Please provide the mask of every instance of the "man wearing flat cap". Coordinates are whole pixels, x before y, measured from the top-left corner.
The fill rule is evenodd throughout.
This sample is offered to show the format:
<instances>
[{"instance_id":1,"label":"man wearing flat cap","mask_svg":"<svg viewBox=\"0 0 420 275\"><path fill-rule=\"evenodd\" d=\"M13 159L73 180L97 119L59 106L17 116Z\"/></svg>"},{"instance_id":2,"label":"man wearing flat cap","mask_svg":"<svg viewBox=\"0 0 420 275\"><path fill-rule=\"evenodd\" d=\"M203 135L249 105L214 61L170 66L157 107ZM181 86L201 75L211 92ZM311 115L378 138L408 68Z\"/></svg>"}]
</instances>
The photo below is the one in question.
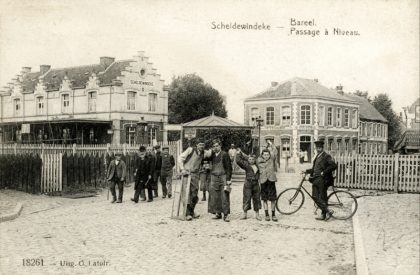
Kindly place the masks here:
<instances>
[{"instance_id":1,"label":"man wearing flat cap","mask_svg":"<svg viewBox=\"0 0 420 275\"><path fill-rule=\"evenodd\" d=\"M127 173L126 166L125 162L121 159L122 154L120 152L116 152L118 153L115 153L115 159L111 161L107 171L107 179L110 183L110 190L113 198L111 202L112 203L122 203L123 198L123 194L124 184L126 177ZM116 184L118 187L118 199L117 201L116 192L116 188L115 190Z\"/></svg>"},{"instance_id":2,"label":"man wearing flat cap","mask_svg":"<svg viewBox=\"0 0 420 275\"><path fill-rule=\"evenodd\" d=\"M338 167L330 155L323 150L324 146L324 142L320 140L315 142L315 144L317 155L314 160L312 169L305 170L307 171L305 172L310 174L310 180L312 183L312 195L314 198L316 203L321 210L322 211L321 216L316 218L318 220L326 220L330 219L332 215L332 211L329 210L327 206L327 192L328 186L332 183L334 179L332 173Z\"/></svg>"}]
</instances>

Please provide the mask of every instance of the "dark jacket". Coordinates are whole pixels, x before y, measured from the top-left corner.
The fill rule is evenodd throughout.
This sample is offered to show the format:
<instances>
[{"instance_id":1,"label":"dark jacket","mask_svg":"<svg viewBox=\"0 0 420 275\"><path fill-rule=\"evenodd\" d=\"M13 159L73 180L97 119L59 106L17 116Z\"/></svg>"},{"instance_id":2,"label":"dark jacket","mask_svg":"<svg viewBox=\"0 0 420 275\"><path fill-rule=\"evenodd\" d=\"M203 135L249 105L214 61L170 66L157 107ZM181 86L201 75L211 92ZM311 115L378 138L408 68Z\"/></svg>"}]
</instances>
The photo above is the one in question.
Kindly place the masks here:
<instances>
[{"instance_id":1,"label":"dark jacket","mask_svg":"<svg viewBox=\"0 0 420 275\"><path fill-rule=\"evenodd\" d=\"M146 155L144 159L138 158L136 162L137 166L135 181L135 189L142 188L140 189L145 188L145 185L149 179L149 176L152 176L153 172L153 158L150 156Z\"/></svg>"},{"instance_id":2,"label":"dark jacket","mask_svg":"<svg viewBox=\"0 0 420 275\"><path fill-rule=\"evenodd\" d=\"M257 165L255 163L255 165L257 168L257 172L255 173L253 168L252 167L246 159L247 158L240 153L236 155L236 162L238 165L238 166L244 170L245 170L246 176L245 180L249 183L253 183L254 182L258 183L259 177L259 170Z\"/></svg>"},{"instance_id":3,"label":"dark jacket","mask_svg":"<svg viewBox=\"0 0 420 275\"><path fill-rule=\"evenodd\" d=\"M175 166L175 161L173 156L169 154L168 155L168 156L161 155L161 175L165 176L170 175L172 175L173 171L173 167ZM165 164L164 162L165 160Z\"/></svg>"},{"instance_id":4,"label":"dark jacket","mask_svg":"<svg viewBox=\"0 0 420 275\"><path fill-rule=\"evenodd\" d=\"M317 156L313 162L313 166L312 169L308 169L306 172L310 173L310 176L314 179L322 177L324 179L324 183L328 186L333 184L334 179L333 175L333 171L337 168L337 165L329 154L325 152L322 152L321 154Z\"/></svg>"},{"instance_id":5,"label":"dark jacket","mask_svg":"<svg viewBox=\"0 0 420 275\"><path fill-rule=\"evenodd\" d=\"M107 179L108 181L115 180L115 175L119 179L125 180L126 178L127 173L126 166L125 162L122 160L119 161L118 165L116 165L115 159L111 161L107 171Z\"/></svg>"},{"instance_id":6,"label":"dark jacket","mask_svg":"<svg viewBox=\"0 0 420 275\"><path fill-rule=\"evenodd\" d=\"M156 152L154 155L154 159L155 163L154 167L155 171L159 171L161 170L162 160L161 152Z\"/></svg>"},{"instance_id":7,"label":"dark jacket","mask_svg":"<svg viewBox=\"0 0 420 275\"><path fill-rule=\"evenodd\" d=\"M212 169L214 169L216 161L217 162L222 161L223 166L226 176L226 181L230 181L232 176L232 166L231 161L229 156L226 152L222 151L220 152L218 156L215 155L217 154L213 151L211 154L211 156L207 158L204 159L206 160L210 160L212 163Z\"/></svg>"}]
</instances>

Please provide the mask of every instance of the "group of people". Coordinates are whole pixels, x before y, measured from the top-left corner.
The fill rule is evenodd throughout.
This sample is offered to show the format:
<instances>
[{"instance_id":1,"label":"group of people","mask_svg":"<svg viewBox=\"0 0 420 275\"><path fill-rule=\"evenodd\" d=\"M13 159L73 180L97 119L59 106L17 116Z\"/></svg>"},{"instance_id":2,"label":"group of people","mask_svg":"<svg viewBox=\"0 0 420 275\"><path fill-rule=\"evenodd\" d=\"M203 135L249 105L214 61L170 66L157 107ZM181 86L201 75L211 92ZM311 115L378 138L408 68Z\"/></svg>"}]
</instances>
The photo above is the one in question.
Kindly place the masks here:
<instances>
[{"instance_id":1,"label":"group of people","mask_svg":"<svg viewBox=\"0 0 420 275\"><path fill-rule=\"evenodd\" d=\"M165 146L162 148L157 144L152 152L147 152L146 147L140 145L138 156L136 160L136 169L134 173L135 177L134 190L135 190L134 197L130 199L137 204L139 199L143 201L152 202L154 197L158 197L159 182L160 180L162 187L162 198L171 198L172 194L172 185L173 169L175 165L175 161L173 156L169 154L169 147ZM122 203L124 186L127 174L126 164L121 158L121 153L117 152L115 155L115 159L110 162L107 172L107 179L110 184L109 188L112 195L111 203ZM118 200L116 194L116 186L118 186ZM147 193L147 200L146 197L146 191Z\"/></svg>"},{"instance_id":2,"label":"group of people","mask_svg":"<svg viewBox=\"0 0 420 275\"><path fill-rule=\"evenodd\" d=\"M212 148L208 150L204 150L204 142L200 141L193 143L180 155L178 160L181 171L184 187L190 176L190 189L188 198L187 215L186 220L189 221L200 216L194 211L198 200L198 193L199 187L203 192L203 200L206 200L205 191L207 189L209 194L208 203L208 212L214 215L214 219L222 219L228 223L230 220L230 198L232 171L236 164L240 167L245 170L246 177L243 189L243 212L241 219L247 219L247 211L251 209L251 203L256 214L256 219L261 220L259 213L262 199L265 212L265 220L270 221L270 220L277 221L278 220L275 214L275 203L277 196L276 186L277 158L276 150L271 142L267 141L266 147L258 158L254 154L247 155L238 148L231 147L228 153L221 149L221 141L217 139L213 141ZM271 204L271 219L270 217L268 207L268 200Z\"/></svg>"},{"instance_id":3,"label":"group of people","mask_svg":"<svg viewBox=\"0 0 420 275\"><path fill-rule=\"evenodd\" d=\"M208 191L208 212L214 215L213 219L222 219L226 222L230 222L230 200L232 172L235 164L245 171L245 181L243 187L243 202L241 219L247 219L247 212L253 208L256 220L262 220L259 211L264 208L266 221L277 221L275 204L277 197L276 183L277 179L276 175L278 166L276 149L268 139L267 144L258 157L251 152L248 156L239 148L232 147L229 153L222 150L222 142L215 138L210 149L206 150L204 142L200 140L192 141L187 149L178 156L178 162L182 180L183 190L185 190L189 178L190 182L189 193L187 197L187 207L186 220L190 221L201 216L194 210L199 200L199 191L203 192L202 201L206 201ZM172 179L175 160L173 156L169 154L169 147L163 147L161 153L159 145L154 147L154 152L148 154L145 147L141 145L135 173L135 194L131 201L138 203L139 199L146 201L146 189L147 191L147 202L151 202L158 194L158 184L159 178L162 186L163 198L172 198ZM311 173L312 194L318 206L322 211L319 220L328 220L333 213L327 208L327 189L333 179L332 172L336 169L336 165L329 154L323 151L323 141L315 141L317 155L313 162L313 167L305 172ZM112 196L112 203L122 203L124 183L127 173L125 164L121 159L121 154L116 154L115 159L109 164L107 178L110 183L110 189ZM118 186L119 194L117 200L115 186ZM268 202L270 202L271 218L269 209Z\"/></svg>"}]
</instances>

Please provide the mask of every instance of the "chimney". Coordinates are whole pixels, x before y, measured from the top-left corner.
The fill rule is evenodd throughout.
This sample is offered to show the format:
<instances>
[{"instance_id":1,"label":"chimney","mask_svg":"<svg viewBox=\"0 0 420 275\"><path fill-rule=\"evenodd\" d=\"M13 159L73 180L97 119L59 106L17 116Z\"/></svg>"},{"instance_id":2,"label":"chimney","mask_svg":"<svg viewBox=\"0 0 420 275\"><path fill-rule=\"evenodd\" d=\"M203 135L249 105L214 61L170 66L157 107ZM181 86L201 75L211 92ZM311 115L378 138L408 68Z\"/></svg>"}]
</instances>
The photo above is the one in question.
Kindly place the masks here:
<instances>
[{"instance_id":1,"label":"chimney","mask_svg":"<svg viewBox=\"0 0 420 275\"><path fill-rule=\"evenodd\" d=\"M48 71L50 70L51 66L52 65L40 65L40 69L41 75L43 75Z\"/></svg>"},{"instance_id":2,"label":"chimney","mask_svg":"<svg viewBox=\"0 0 420 275\"><path fill-rule=\"evenodd\" d=\"M343 86L341 84L337 86L336 87L337 94L338 93L342 95L344 94L343 90Z\"/></svg>"},{"instance_id":3,"label":"chimney","mask_svg":"<svg viewBox=\"0 0 420 275\"><path fill-rule=\"evenodd\" d=\"M21 73L24 74L32 72L31 71L31 67L22 67Z\"/></svg>"},{"instance_id":4,"label":"chimney","mask_svg":"<svg viewBox=\"0 0 420 275\"><path fill-rule=\"evenodd\" d=\"M320 81L316 78L315 77L314 82L318 83Z\"/></svg>"},{"instance_id":5,"label":"chimney","mask_svg":"<svg viewBox=\"0 0 420 275\"><path fill-rule=\"evenodd\" d=\"M276 87L278 84L278 82L272 81L271 84L272 87Z\"/></svg>"},{"instance_id":6,"label":"chimney","mask_svg":"<svg viewBox=\"0 0 420 275\"><path fill-rule=\"evenodd\" d=\"M102 56L104 57L100 57L100 65L104 66L106 68L110 65L115 61L115 58L114 57L110 57Z\"/></svg>"}]
</instances>

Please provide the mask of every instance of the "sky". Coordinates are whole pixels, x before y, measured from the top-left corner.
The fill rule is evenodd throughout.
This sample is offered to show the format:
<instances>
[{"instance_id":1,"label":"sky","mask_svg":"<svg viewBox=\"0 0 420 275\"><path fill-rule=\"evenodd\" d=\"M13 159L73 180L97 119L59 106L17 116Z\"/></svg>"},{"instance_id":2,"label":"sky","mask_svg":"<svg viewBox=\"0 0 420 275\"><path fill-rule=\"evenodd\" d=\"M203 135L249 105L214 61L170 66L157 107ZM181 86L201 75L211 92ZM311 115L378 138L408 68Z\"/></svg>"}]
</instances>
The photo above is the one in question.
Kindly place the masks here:
<instances>
[{"instance_id":1,"label":"sky","mask_svg":"<svg viewBox=\"0 0 420 275\"><path fill-rule=\"evenodd\" d=\"M393 101L395 111L400 112L402 107L409 105L419 97L419 1L402 0L398 1L357 0L339 1L328 0L260 1L139 1L78 0L66 1L40 0L36 1L12 0L0 0L0 87L4 86L25 66L32 67L32 71L38 71L41 64L47 64L57 68L99 63L99 56L111 56L117 59L130 59L139 51L144 51L168 85L172 77L195 72L227 98L228 118L243 123L243 100L268 88L272 81L282 82L294 77L317 79L324 86L332 88L340 84L344 86L345 92L368 91L371 96L381 93L387 93ZM212 29L213 23L270 24L270 30L254 30ZM315 37L290 33L292 27L302 30L320 30L321 34ZM359 36L335 36L330 33L333 28L360 32ZM315 26L291 26L291 18L300 21L313 21ZM330 30L329 35L324 35L326 29Z\"/></svg>"}]
</instances>

